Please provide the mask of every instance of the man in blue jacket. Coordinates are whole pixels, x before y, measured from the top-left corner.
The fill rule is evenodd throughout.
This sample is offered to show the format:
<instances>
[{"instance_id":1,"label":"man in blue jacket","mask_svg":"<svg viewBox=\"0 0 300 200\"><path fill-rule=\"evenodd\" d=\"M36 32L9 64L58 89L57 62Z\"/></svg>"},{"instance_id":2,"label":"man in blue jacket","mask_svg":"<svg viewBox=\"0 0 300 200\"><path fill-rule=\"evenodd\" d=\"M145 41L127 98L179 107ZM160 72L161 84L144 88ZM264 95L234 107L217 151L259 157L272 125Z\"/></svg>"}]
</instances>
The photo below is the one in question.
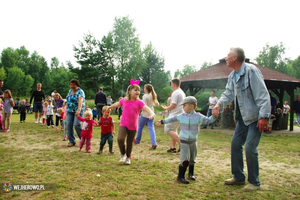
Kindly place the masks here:
<instances>
[{"instance_id":1,"label":"man in blue jacket","mask_svg":"<svg viewBox=\"0 0 300 200\"><path fill-rule=\"evenodd\" d=\"M226 59L227 67L233 68L233 70L229 76L225 91L222 95L214 109L219 110L221 105L227 105L234 100L235 110L235 119L237 123L235 131L231 143L231 165L233 178L225 180L225 184L230 185L245 185L245 178L243 158L243 145L246 144L245 150L248 173L248 180L249 184L243 189L246 191L254 191L260 189L258 153L257 148L263 131L268 129L268 119L271 113L270 97L260 70L256 66L244 62L245 56L243 49L239 48L231 48Z\"/></svg>"}]
</instances>

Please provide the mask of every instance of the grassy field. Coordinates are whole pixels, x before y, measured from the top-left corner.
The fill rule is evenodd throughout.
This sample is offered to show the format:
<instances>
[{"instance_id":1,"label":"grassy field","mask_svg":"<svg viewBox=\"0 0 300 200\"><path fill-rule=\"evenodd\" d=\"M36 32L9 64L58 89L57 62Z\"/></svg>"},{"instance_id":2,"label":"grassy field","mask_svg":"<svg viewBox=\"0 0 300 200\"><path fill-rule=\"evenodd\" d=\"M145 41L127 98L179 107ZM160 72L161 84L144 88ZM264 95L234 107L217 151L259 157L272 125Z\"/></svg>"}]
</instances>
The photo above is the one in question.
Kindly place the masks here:
<instances>
[{"instance_id":1,"label":"grassy field","mask_svg":"<svg viewBox=\"0 0 300 200\"><path fill-rule=\"evenodd\" d=\"M131 165L123 165L118 162L120 157L116 140L117 135L114 139L114 155L109 154L107 144L102 155L97 155L100 139L100 129L95 127L92 142L92 153L78 152L78 137L76 147L67 147L67 141L62 141L63 137L62 131L57 132L35 123L33 114L27 115L26 123L19 123L19 115L13 113L10 133L0 132L0 183L25 184L54 184L56 188L52 191L18 191L7 192L1 190L0 199L128 199L300 199L300 162L300 134L276 135L277 134L263 135L259 147L261 191L246 193L242 190L243 186L230 186L224 185L224 180L231 177L230 168L230 143L232 134L209 130L201 131L198 140L198 151L197 162L195 166L195 175L197 180L188 185L178 184L176 180L178 171L179 153L171 154L165 152L169 147L170 141L169 137L163 133L163 127L156 127L156 131L158 146L157 150L149 150L151 144L147 128L146 126L141 143L133 147ZM118 131L119 123L116 115L113 115ZM160 115L155 119L161 119Z\"/></svg>"}]
</instances>

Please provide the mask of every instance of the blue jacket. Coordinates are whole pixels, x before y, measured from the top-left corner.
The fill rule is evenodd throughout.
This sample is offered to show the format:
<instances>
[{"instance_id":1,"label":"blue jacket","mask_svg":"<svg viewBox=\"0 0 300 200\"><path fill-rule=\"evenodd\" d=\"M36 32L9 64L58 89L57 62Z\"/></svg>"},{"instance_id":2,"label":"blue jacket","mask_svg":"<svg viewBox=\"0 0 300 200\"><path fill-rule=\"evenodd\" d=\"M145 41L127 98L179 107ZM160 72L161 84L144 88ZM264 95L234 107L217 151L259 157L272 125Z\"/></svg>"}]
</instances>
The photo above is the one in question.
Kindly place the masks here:
<instances>
[{"instance_id":1,"label":"blue jacket","mask_svg":"<svg viewBox=\"0 0 300 200\"><path fill-rule=\"evenodd\" d=\"M163 122L163 124L170 123L178 121L180 122L180 126L181 130L179 136L181 140L192 141L196 141L199 131L199 125L202 124L211 123L217 119L211 115L210 117L207 117L201 114L194 111L193 112L187 113L183 113L176 116L170 117L162 120Z\"/></svg>"},{"instance_id":2,"label":"blue jacket","mask_svg":"<svg viewBox=\"0 0 300 200\"><path fill-rule=\"evenodd\" d=\"M226 91L222 95L218 102L219 102L222 107L227 106L230 102L234 101L235 107L237 106L236 100L238 100L239 107L242 118L244 122L247 126L261 118L269 118L271 113L270 97L267 89L262 75L259 69L255 66L244 62L242 65L239 77L235 83L235 70L230 73L226 87ZM237 109L235 108L235 112Z\"/></svg>"}]
</instances>

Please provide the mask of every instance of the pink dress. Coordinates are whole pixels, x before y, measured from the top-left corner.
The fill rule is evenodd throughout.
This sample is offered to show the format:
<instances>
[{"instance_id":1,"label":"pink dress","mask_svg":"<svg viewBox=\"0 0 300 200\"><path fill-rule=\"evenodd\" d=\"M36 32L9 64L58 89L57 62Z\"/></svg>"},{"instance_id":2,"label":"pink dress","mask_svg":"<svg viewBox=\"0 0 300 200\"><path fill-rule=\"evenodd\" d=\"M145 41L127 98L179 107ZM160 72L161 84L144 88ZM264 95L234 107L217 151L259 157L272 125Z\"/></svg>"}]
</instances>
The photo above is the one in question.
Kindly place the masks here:
<instances>
[{"instance_id":1,"label":"pink dress","mask_svg":"<svg viewBox=\"0 0 300 200\"><path fill-rule=\"evenodd\" d=\"M93 124L97 125L97 124L94 120L90 119L92 120L86 120L86 119L81 117L81 116L76 117L79 118L77 119L83 122L82 128L81 137L86 138L92 138L93 126Z\"/></svg>"}]
</instances>

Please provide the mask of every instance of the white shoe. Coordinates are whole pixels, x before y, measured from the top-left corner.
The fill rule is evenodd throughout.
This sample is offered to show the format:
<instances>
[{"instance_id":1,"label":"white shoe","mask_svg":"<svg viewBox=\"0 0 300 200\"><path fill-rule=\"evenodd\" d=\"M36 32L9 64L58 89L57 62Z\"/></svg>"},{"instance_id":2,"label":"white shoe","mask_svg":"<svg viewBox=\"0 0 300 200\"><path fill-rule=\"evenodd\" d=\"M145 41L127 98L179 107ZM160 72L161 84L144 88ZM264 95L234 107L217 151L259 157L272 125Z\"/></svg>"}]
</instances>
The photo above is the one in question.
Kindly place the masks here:
<instances>
[{"instance_id":1,"label":"white shoe","mask_svg":"<svg viewBox=\"0 0 300 200\"><path fill-rule=\"evenodd\" d=\"M131 163L130 158L126 158L125 163L126 165L130 165Z\"/></svg>"},{"instance_id":2,"label":"white shoe","mask_svg":"<svg viewBox=\"0 0 300 200\"><path fill-rule=\"evenodd\" d=\"M38 123L38 120L35 120L35 123Z\"/></svg>"},{"instance_id":3,"label":"white shoe","mask_svg":"<svg viewBox=\"0 0 300 200\"><path fill-rule=\"evenodd\" d=\"M47 126L47 128L50 128L50 126Z\"/></svg>"},{"instance_id":4,"label":"white shoe","mask_svg":"<svg viewBox=\"0 0 300 200\"><path fill-rule=\"evenodd\" d=\"M52 128L54 128L54 125L52 125Z\"/></svg>"},{"instance_id":5,"label":"white shoe","mask_svg":"<svg viewBox=\"0 0 300 200\"><path fill-rule=\"evenodd\" d=\"M127 158L126 153L125 155L121 155L121 157L119 161L120 162L125 162L126 158Z\"/></svg>"},{"instance_id":6,"label":"white shoe","mask_svg":"<svg viewBox=\"0 0 300 200\"><path fill-rule=\"evenodd\" d=\"M41 119L40 121L39 119L39 123L42 123Z\"/></svg>"}]
</instances>

